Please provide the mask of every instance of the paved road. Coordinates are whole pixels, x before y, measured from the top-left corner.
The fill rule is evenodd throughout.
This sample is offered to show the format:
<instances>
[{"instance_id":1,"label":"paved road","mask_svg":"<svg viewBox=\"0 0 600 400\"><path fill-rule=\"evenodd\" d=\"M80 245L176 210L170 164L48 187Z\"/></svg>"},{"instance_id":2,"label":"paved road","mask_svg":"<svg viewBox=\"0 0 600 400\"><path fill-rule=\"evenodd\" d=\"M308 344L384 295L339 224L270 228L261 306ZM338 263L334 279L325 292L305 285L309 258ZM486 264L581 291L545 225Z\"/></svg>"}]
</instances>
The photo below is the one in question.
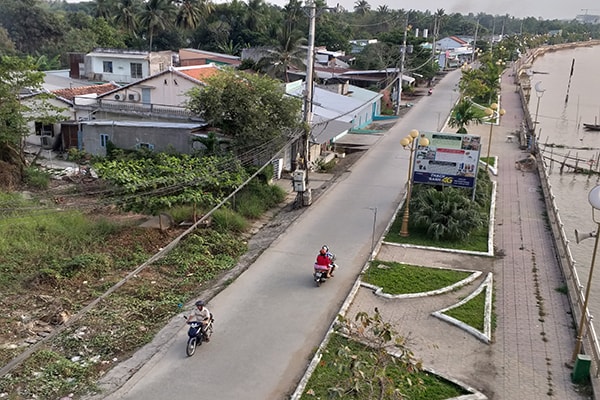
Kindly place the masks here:
<instances>
[{"instance_id":1,"label":"paved road","mask_svg":"<svg viewBox=\"0 0 600 400\"><path fill-rule=\"evenodd\" d=\"M447 75L435 88L434 95L422 99L352 166L351 171L336 181L233 283L211 300L209 307L216 316L215 333L210 343L201 346L194 357L188 359L185 354L186 329L182 326L173 338L120 389L111 395L108 399L141 399L148 400L181 399L189 397L224 400L261 399L283 399L289 397L334 318L370 254L373 237L380 237L404 194L407 176L409 152L402 149L399 142L411 129L434 131L443 124L458 95L454 89L460 77L460 70ZM322 244L328 244L337 255L341 268L334 279L317 289L311 279L313 258ZM376 214L375 235L372 227ZM164 340L165 333L156 339Z\"/></svg>"}]
</instances>

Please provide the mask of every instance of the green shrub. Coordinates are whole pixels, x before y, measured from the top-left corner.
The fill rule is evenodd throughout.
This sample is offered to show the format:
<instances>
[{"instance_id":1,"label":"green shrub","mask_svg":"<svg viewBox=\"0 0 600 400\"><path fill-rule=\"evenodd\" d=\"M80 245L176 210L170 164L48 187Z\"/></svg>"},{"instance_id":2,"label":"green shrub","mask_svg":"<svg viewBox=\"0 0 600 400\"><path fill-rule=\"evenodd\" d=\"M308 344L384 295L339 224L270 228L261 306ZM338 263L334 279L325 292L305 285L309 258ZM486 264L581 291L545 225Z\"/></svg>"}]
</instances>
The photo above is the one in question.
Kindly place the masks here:
<instances>
[{"instance_id":1,"label":"green shrub","mask_svg":"<svg viewBox=\"0 0 600 400\"><path fill-rule=\"evenodd\" d=\"M39 169L35 167L29 167L25 168L24 180L27 185L37 189L47 189L49 185L50 179L50 174L47 172Z\"/></svg>"},{"instance_id":2,"label":"green shrub","mask_svg":"<svg viewBox=\"0 0 600 400\"><path fill-rule=\"evenodd\" d=\"M248 221L244 217L232 210L227 208L221 208L212 214L212 218L213 226L217 229L224 231L231 231L239 233L246 231L249 225Z\"/></svg>"}]
</instances>

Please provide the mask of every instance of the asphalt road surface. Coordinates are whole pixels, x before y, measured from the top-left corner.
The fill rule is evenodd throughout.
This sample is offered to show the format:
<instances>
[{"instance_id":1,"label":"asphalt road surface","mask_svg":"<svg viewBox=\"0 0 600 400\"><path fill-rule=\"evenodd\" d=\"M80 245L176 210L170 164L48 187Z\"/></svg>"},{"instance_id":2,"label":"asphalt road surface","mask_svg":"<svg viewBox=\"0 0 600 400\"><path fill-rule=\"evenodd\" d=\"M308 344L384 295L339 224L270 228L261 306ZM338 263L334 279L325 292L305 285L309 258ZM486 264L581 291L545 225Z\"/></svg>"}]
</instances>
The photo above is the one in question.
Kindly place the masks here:
<instances>
[{"instance_id":1,"label":"asphalt road surface","mask_svg":"<svg viewBox=\"0 0 600 400\"><path fill-rule=\"evenodd\" d=\"M289 399L314 352L324 337L362 268L370 257L373 240L379 240L405 193L410 152L402 148L399 141L412 129L423 131L437 131L444 123L459 94L455 89L460 76L459 70L447 74L436 86L432 96L425 96L352 166L350 171L337 180L235 281L211 300L208 307L215 315L215 331L210 342L199 347L193 357L186 357L185 348L187 327L182 319L172 338L119 389L106 398L156 400L193 398L223 400ZM312 280L312 268L318 249L326 243L336 255L340 267L335 277L317 288Z\"/></svg>"}]
</instances>

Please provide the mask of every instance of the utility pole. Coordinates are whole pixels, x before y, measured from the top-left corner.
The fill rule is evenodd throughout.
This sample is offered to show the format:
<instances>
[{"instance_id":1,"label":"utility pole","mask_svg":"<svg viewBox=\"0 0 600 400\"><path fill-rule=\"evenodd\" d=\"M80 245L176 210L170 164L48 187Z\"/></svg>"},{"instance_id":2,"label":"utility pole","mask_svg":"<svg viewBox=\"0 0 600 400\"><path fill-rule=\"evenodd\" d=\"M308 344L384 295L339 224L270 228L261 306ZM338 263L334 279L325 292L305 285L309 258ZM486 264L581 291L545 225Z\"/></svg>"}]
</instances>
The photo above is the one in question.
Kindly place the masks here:
<instances>
[{"instance_id":1,"label":"utility pole","mask_svg":"<svg viewBox=\"0 0 600 400\"><path fill-rule=\"evenodd\" d=\"M479 20L477 18L476 23L476 25L474 39L473 48L472 50L471 63L473 63L475 58L475 53L477 49L477 40L479 24Z\"/></svg>"},{"instance_id":2,"label":"utility pole","mask_svg":"<svg viewBox=\"0 0 600 400\"><path fill-rule=\"evenodd\" d=\"M310 138L312 118L312 114L314 79L314 49L315 35L316 13L316 6L313 0L308 0L307 5L309 24L309 28L307 58L307 65L305 83L303 110L304 133L302 139L302 157L303 161L293 176L294 180L294 187L297 192L297 204L304 206L308 206L312 204L311 192L309 185Z\"/></svg>"},{"instance_id":3,"label":"utility pole","mask_svg":"<svg viewBox=\"0 0 600 400\"><path fill-rule=\"evenodd\" d=\"M399 114L401 99L402 88L403 76L405 60L405 56L407 48L407 41L408 19L408 14L405 21L404 31L403 44L401 48L401 58L398 78L397 87L397 100L394 114L397 116Z\"/></svg>"}]
</instances>

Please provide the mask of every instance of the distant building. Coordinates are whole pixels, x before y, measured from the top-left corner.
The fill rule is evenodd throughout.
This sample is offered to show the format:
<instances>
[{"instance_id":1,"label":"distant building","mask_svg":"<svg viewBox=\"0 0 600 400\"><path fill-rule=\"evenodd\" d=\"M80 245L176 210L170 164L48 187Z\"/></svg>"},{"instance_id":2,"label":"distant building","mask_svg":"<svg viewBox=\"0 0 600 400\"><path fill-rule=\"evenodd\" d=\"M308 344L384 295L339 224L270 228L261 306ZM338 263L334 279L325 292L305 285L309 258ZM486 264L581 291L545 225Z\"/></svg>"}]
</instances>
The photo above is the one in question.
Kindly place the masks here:
<instances>
[{"instance_id":1,"label":"distant building","mask_svg":"<svg viewBox=\"0 0 600 400\"><path fill-rule=\"evenodd\" d=\"M173 52L169 51L154 52L118 49L109 49L97 48L90 53L86 54L84 60L84 74L79 70L79 75L93 81L127 83L131 83L151 76L166 70L173 65ZM73 53L71 66L79 65L75 56Z\"/></svg>"},{"instance_id":2,"label":"distant building","mask_svg":"<svg viewBox=\"0 0 600 400\"><path fill-rule=\"evenodd\" d=\"M582 15L577 15L575 19L578 22L584 24L600 24L600 15L597 15L586 14Z\"/></svg>"}]
</instances>

